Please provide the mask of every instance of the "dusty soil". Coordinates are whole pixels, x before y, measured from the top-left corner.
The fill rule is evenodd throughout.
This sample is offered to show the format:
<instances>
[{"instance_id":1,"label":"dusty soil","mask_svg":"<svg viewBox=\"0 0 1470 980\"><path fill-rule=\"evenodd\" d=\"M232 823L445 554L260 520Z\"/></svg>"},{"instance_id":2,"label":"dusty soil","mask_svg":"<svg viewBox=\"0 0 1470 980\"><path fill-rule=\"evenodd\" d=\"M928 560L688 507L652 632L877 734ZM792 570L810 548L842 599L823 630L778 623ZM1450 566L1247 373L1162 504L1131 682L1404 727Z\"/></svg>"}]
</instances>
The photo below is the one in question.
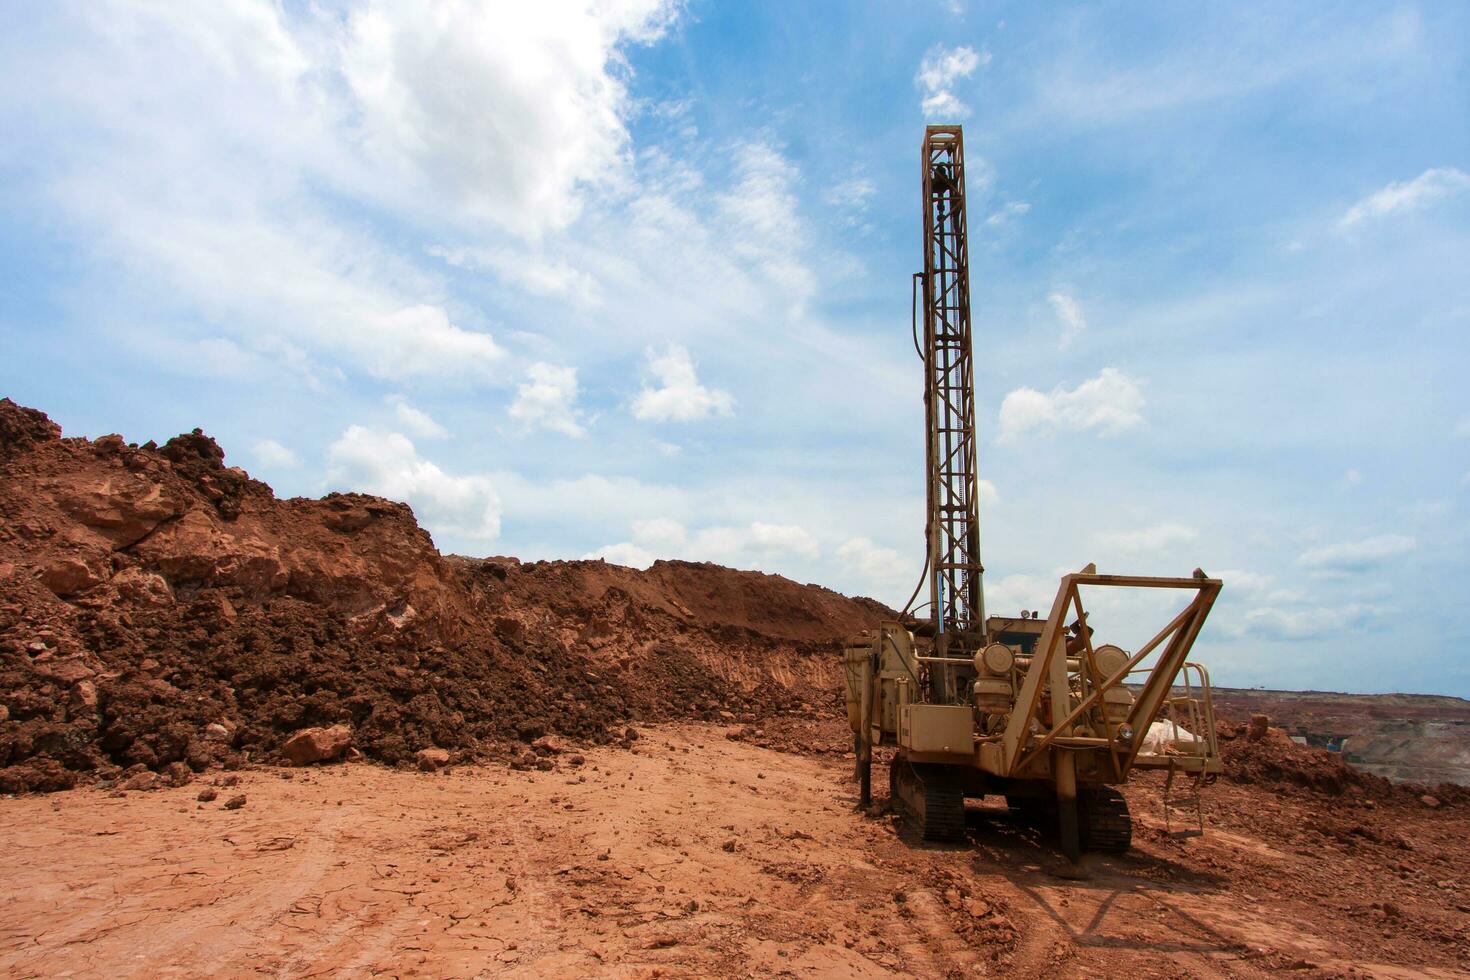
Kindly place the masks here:
<instances>
[{"instance_id":1,"label":"dusty soil","mask_svg":"<svg viewBox=\"0 0 1470 980\"><path fill-rule=\"evenodd\" d=\"M900 840L888 817L858 814L847 760L837 750L798 754L759 746L758 739L801 741L806 722L790 722L783 731L688 723L645 728L633 749L589 747L580 766L565 751L549 773L468 765L429 775L358 763L308 769L251 768L206 804L196 798L218 775L181 787L117 796L97 788L0 800L0 832L9 844L1 870L0 971L9 976L607 975L1258 976L1289 970L1301 976L1464 976L1470 922L1466 810L1350 805L1324 819L1308 797L1262 798L1250 788L1221 784L1206 797L1212 831L1203 839L1177 841L1163 834L1154 782L1130 790L1141 827L1134 852L1121 858L1090 858L1083 879L1071 877L1045 844L999 809L972 806L967 847L919 849ZM234 811L221 805L237 793L247 801Z\"/></svg>"}]
</instances>

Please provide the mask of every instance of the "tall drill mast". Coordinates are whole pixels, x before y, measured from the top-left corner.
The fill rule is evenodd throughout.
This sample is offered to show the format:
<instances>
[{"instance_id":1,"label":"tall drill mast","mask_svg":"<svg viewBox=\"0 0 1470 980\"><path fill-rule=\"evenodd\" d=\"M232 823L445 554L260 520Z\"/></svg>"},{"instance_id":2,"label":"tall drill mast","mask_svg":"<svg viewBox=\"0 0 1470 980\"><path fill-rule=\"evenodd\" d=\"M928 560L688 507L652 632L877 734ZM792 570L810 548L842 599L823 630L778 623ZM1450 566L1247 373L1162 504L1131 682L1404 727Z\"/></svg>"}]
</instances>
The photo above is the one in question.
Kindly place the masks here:
<instances>
[{"instance_id":1,"label":"tall drill mast","mask_svg":"<svg viewBox=\"0 0 1470 980\"><path fill-rule=\"evenodd\" d=\"M926 375L927 471L927 524L931 608L939 647L952 653L973 650L982 645L985 625L979 533L967 235L962 130L957 126L928 126L923 144L924 266L922 277L924 311L923 348Z\"/></svg>"}]
</instances>

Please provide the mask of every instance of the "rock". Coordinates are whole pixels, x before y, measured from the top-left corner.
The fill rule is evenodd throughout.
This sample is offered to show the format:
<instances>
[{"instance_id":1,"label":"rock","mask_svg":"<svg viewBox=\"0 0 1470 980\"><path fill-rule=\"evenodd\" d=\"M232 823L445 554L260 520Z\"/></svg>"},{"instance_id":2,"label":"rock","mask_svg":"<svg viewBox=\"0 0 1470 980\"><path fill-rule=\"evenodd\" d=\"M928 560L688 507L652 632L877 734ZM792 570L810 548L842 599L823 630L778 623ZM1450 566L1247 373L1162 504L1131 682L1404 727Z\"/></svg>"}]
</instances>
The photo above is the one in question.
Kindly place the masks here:
<instances>
[{"instance_id":1,"label":"rock","mask_svg":"<svg viewBox=\"0 0 1470 980\"><path fill-rule=\"evenodd\" d=\"M640 738L640 733L635 729L629 726L624 733L624 740L629 741L634 741Z\"/></svg>"},{"instance_id":2,"label":"rock","mask_svg":"<svg viewBox=\"0 0 1470 980\"><path fill-rule=\"evenodd\" d=\"M585 764L585 757L579 754L575 754L568 757L566 761L572 766L579 767Z\"/></svg>"},{"instance_id":3,"label":"rock","mask_svg":"<svg viewBox=\"0 0 1470 980\"><path fill-rule=\"evenodd\" d=\"M552 735L545 735L536 739L532 744L532 749L540 755L552 755L561 754L565 748L561 741Z\"/></svg>"},{"instance_id":4,"label":"rock","mask_svg":"<svg viewBox=\"0 0 1470 980\"><path fill-rule=\"evenodd\" d=\"M735 839L732 838L725 841L722 845L722 850L732 853L736 851L738 845Z\"/></svg>"},{"instance_id":5,"label":"rock","mask_svg":"<svg viewBox=\"0 0 1470 980\"><path fill-rule=\"evenodd\" d=\"M164 776L168 784L173 787L182 787L192 781L193 774L188 765L182 762L175 761L168 764L165 769Z\"/></svg>"},{"instance_id":6,"label":"rock","mask_svg":"<svg viewBox=\"0 0 1470 980\"><path fill-rule=\"evenodd\" d=\"M1433 795L1426 794L1419 797L1420 801L1423 805L1432 809L1441 806L1441 801Z\"/></svg>"},{"instance_id":7,"label":"rock","mask_svg":"<svg viewBox=\"0 0 1470 980\"><path fill-rule=\"evenodd\" d=\"M206 725L204 731L206 740L225 741L229 740L231 736L228 728L222 724L218 723L211 723Z\"/></svg>"},{"instance_id":8,"label":"rock","mask_svg":"<svg viewBox=\"0 0 1470 980\"><path fill-rule=\"evenodd\" d=\"M230 797L223 805L223 809L230 810L236 810L241 808L246 805L247 799L244 793Z\"/></svg>"},{"instance_id":9,"label":"rock","mask_svg":"<svg viewBox=\"0 0 1470 980\"><path fill-rule=\"evenodd\" d=\"M121 784L120 788L124 790L144 791L156 789L160 778L157 774L149 771L144 771L131 776Z\"/></svg>"},{"instance_id":10,"label":"rock","mask_svg":"<svg viewBox=\"0 0 1470 980\"><path fill-rule=\"evenodd\" d=\"M336 725L326 728L309 728L298 731L291 736L280 749L282 753L293 765L304 765L336 759L344 753L351 744L352 736L351 729L345 725Z\"/></svg>"},{"instance_id":11,"label":"rock","mask_svg":"<svg viewBox=\"0 0 1470 980\"><path fill-rule=\"evenodd\" d=\"M81 656L70 656L58 658L37 658L31 665L35 672L65 686L70 686L94 676L96 671L84 661Z\"/></svg>"},{"instance_id":12,"label":"rock","mask_svg":"<svg viewBox=\"0 0 1470 980\"><path fill-rule=\"evenodd\" d=\"M230 774L221 778L217 784L223 787L233 787L239 784L240 778L238 775Z\"/></svg>"},{"instance_id":13,"label":"rock","mask_svg":"<svg viewBox=\"0 0 1470 980\"><path fill-rule=\"evenodd\" d=\"M200 790L197 796L197 801L206 803L214 801L218 796L217 790L207 787Z\"/></svg>"},{"instance_id":14,"label":"rock","mask_svg":"<svg viewBox=\"0 0 1470 980\"><path fill-rule=\"evenodd\" d=\"M538 758L535 764L535 769L542 771L551 771L555 769L555 763L549 758Z\"/></svg>"},{"instance_id":15,"label":"rock","mask_svg":"<svg viewBox=\"0 0 1470 980\"><path fill-rule=\"evenodd\" d=\"M415 756L418 767L421 771L435 771L448 764L450 760L450 754L447 750L437 747L430 747L418 751Z\"/></svg>"},{"instance_id":16,"label":"rock","mask_svg":"<svg viewBox=\"0 0 1470 980\"><path fill-rule=\"evenodd\" d=\"M98 707L98 696L96 686L91 680L83 679L74 684L68 696L68 710L70 715L74 717L82 715L95 715Z\"/></svg>"},{"instance_id":17,"label":"rock","mask_svg":"<svg viewBox=\"0 0 1470 980\"><path fill-rule=\"evenodd\" d=\"M1269 716L1262 714L1256 714L1251 716L1249 727L1247 733L1247 739L1253 742L1260 741L1266 738L1269 730Z\"/></svg>"},{"instance_id":18,"label":"rock","mask_svg":"<svg viewBox=\"0 0 1470 980\"><path fill-rule=\"evenodd\" d=\"M964 906L967 912L974 918L981 918L987 915L991 910L989 905L984 901L976 898L972 898L965 901Z\"/></svg>"},{"instance_id":19,"label":"rock","mask_svg":"<svg viewBox=\"0 0 1470 980\"><path fill-rule=\"evenodd\" d=\"M125 600L142 605L161 607L171 605L175 599L173 591L166 579L156 573L134 567L124 569L113 576L111 583Z\"/></svg>"},{"instance_id":20,"label":"rock","mask_svg":"<svg viewBox=\"0 0 1470 980\"><path fill-rule=\"evenodd\" d=\"M735 713L725 710L723 710L718 713L720 719L729 722L734 722L736 718Z\"/></svg>"},{"instance_id":21,"label":"rock","mask_svg":"<svg viewBox=\"0 0 1470 980\"><path fill-rule=\"evenodd\" d=\"M101 584L104 578L84 562L74 558L65 558L49 564L41 573L41 582L56 595L64 597L82 592Z\"/></svg>"},{"instance_id":22,"label":"rock","mask_svg":"<svg viewBox=\"0 0 1470 980\"><path fill-rule=\"evenodd\" d=\"M9 720L10 712L8 705L0 704L0 722L4 722Z\"/></svg>"}]
</instances>

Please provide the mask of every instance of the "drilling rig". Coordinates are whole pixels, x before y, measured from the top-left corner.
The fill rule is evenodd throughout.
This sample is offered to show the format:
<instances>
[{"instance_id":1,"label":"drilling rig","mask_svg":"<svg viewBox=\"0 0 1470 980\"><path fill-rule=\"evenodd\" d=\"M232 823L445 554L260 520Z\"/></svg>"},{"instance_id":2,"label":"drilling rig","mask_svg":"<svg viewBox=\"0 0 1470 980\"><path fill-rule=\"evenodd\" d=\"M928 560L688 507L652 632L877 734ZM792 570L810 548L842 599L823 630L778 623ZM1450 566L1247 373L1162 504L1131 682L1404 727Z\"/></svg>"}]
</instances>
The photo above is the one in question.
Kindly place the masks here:
<instances>
[{"instance_id":1,"label":"drilling rig","mask_svg":"<svg viewBox=\"0 0 1470 980\"><path fill-rule=\"evenodd\" d=\"M1203 832L1198 790L1221 771L1207 670L1186 658L1223 584L1198 569L1185 578L1099 574L1093 564L1063 576L1048 614L986 615L981 560L964 154L961 126L928 126L922 148L924 270L914 275L914 343L924 365L926 444L926 562L920 583L901 617L851 638L844 646L848 716L854 736L862 806L871 804L871 773L875 746L894 746L890 770L890 803L911 835L928 842L964 839L966 798L1003 795L1013 811L1058 834L1063 852L1075 862L1083 851L1122 852L1131 844L1132 824L1126 800L1116 788L1137 768L1166 769L1165 816L1183 811L1195 819L1179 835ZM1179 613L1134 651L1095 641L1083 599L1099 589L1172 590L1186 601ZM909 615L915 600L927 584L929 616ZM1162 718L1166 738L1145 740Z\"/></svg>"}]
</instances>

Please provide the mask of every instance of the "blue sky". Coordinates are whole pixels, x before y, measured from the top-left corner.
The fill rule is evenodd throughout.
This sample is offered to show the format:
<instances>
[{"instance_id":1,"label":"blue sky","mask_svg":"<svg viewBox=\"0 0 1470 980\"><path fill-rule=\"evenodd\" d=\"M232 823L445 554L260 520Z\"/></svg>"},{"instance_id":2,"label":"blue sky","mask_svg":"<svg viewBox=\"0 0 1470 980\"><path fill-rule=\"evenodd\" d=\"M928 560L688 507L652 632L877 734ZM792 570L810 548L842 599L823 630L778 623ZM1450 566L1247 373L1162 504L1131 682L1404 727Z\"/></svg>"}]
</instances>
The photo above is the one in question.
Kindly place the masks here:
<instances>
[{"instance_id":1,"label":"blue sky","mask_svg":"<svg viewBox=\"0 0 1470 980\"><path fill-rule=\"evenodd\" d=\"M1104 571L1222 575L1227 589L1197 649L1220 683L1365 691L1412 690L1470 695L1470 614L1461 592L1470 571L1470 10L1460 4L795 4L644 0L598 3L105 3L7 4L0 31L0 392L47 411L72 434L162 438L200 425L283 496L356 488L408 499L445 552L644 562L674 556L758 568L901 604L922 562L921 375L909 341L909 276L919 262L918 149L925 121L966 125L987 594L992 611L1048 607L1059 574L1094 560ZM1168 616L1161 606L1098 597L1102 631L1132 647Z\"/></svg>"}]
</instances>

